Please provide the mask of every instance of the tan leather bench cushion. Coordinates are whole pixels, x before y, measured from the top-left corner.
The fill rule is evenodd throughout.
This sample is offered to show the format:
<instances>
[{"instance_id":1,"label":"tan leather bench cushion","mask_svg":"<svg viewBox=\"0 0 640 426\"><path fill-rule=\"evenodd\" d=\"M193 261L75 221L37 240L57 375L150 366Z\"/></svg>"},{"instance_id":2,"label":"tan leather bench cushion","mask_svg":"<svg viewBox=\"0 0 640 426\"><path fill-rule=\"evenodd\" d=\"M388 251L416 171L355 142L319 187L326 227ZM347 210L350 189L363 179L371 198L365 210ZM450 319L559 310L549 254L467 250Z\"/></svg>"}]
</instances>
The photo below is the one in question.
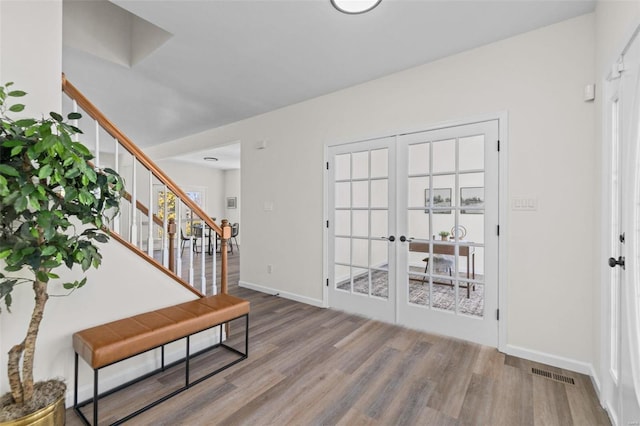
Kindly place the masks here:
<instances>
[{"instance_id":1,"label":"tan leather bench cushion","mask_svg":"<svg viewBox=\"0 0 640 426\"><path fill-rule=\"evenodd\" d=\"M178 339L249 313L249 302L245 300L226 294L219 294L137 315L80 331L73 334L73 348L94 369L104 366Z\"/></svg>"}]
</instances>

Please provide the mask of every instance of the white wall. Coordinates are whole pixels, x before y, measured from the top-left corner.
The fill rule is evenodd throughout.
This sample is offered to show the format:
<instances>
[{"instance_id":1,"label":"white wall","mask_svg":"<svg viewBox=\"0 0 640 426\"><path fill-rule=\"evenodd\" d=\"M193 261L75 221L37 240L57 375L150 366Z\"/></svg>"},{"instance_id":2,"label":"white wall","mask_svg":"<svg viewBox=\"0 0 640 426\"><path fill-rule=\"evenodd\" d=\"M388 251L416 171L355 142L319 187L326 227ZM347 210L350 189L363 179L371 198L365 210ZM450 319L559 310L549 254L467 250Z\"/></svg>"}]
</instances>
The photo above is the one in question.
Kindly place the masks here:
<instances>
[{"instance_id":1,"label":"white wall","mask_svg":"<svg viewBox=\"0 0 640 426\"><path fill-rule=\"evenodd\" d=\"M32 1L2 0L0 4L0 80L1 84L11 81L15 82L14 88L26 91L30 94L19 102L28 106L23 112L24 116L35 116L61 110L61 99L60 95L62 64L62 21L62 0L36 0Z\"/></svg>"},{"instance_id":2,"label":"white wall","mask_svg":"<svg viewBox=\"0 0 640 426\"><path fill-rule=\"evenodd\" d=\"M224 218L228 219L230 224L232 224L236 222L240 224L238 236L236 238L239 245L241 242L242 229L241 214L241 208L242 204L241 197L241 170L237 169L235 170L228 170L224 171L225 191L225 214ZM226 208L226 197L236 197L237 201L237 208L234 209Z\"/></svg>"},{"instance_id":3,"label":"white wall","mask_svg":"<svg viewBox=\"0 0 640 426\"><path fill-rule=\"evenodd\" d=\"M230 140L242 140L243 256L240 279L319 304L323 296L323 217L324 147L328 144L422 128L437 123L503 111L509 113L509 198L521 196L538 198L537 212L509 212L506 222L508 248L507 341L510 346L588 364L594 359L593 314L594 253L589 248L598 243L595 231L597 203L594 196L599 178L595 174L597 148L594 136L595 107L582 101L583 85L594 82L594 15L590 14L437 61L302 103L182 139L148 150L149 155L161 158L189 150L203 149ZM256 141L269 140L267 149L255 150ZM264 211L265 202L273 204L273 211ZM266 264L273 264L273 272L268 274Z\"/></svg>"}]
</instances>

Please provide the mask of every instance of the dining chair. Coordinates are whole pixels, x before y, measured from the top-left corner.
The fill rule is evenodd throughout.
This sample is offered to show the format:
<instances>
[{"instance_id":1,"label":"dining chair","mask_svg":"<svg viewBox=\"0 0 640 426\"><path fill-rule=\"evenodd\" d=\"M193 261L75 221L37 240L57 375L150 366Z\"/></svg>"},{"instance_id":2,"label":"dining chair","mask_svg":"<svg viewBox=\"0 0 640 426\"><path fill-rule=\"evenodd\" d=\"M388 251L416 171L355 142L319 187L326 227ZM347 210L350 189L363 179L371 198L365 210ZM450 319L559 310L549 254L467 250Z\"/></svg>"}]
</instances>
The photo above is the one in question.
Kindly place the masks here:
<instances>
[{"instance_id":1,"label":"dining chair","mask_svg":"<svg viewBox=\"0 0 640 426\"><path fill-rule=\"evenodd\" d=\"M234 240L237 249L239 252L239 247L237 242L237 238L236 238L239 232L239 222L238 224L237 222L232 224L231 235L229 242L231 250L232 255L233 253L233 245L231 240Z\"/></svg>"},{"instance_id":2,"label":"dining chair","mask_svg":"<svg viewBox=\"0 0 640 426\"><path fill-rule=\"evenodd\" d=\"M186 242L191 240L191 239L185 236L183 230L181 229L180 228L181 246L181 256L183 255L184 249Z\"/></svg>"}]
</instances>

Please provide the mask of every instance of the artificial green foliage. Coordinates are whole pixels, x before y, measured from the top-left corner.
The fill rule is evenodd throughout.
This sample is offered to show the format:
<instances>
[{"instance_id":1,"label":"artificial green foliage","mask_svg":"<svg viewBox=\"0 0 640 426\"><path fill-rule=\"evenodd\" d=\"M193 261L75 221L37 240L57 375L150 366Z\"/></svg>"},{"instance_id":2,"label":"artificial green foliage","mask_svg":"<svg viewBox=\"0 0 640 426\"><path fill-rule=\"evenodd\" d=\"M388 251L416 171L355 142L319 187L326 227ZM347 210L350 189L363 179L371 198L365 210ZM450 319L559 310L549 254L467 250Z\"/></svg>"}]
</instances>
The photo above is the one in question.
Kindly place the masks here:
<instances>
[{"instance_id":1,"label":"artificial green foliage","mask_svg":"<svg viewBox=\"0 0 640 426\"><path fill-rule=\"evenodd\" d=\"M12 292L19 284L32 283L35 303L24 340L14 345L8 353L7 373L11 390L11 405L24 406L32 401L35 391L33 369L36 340L48 296L48 283L60 277L53 271L62 266L70 269L77 264L84 271L100 265L102 258L95 243L106 243L109 238L108 223L119 211L120 200L124 193L124 185L120 176L112 169L96 169L90 162L93 156L83 144L75 140L82 132L57 113L51 112L49 117L12 119L7 114L23 112L24 105L13 101L26 95L23 91L10 89L12 82L0 87L0 264L4 265L0 277L0 299L9 311L12 304ZM64 289L72 291L85 285L86 278L62 284ZM75 120L81 118L77 112L67 115L67 120Z\"/></svg>"},{"instance_id":2,"label":"artificial green foliage","mask_svg":"<svg viewBox=\"0 0 640 426\"><path fill-rule=\"evenodd\" d=\"M69 268L79 264L83 271L101 264L101 256L95 243L106 243L109 238L105 225L119 210L120 199L124 192L123 180L111 169L95 169L90 162L93 156L83 144L73 139L82 132L59 114L52 112L48 118L11 120L7 112L21 112L24 108L23 104L10 102L25 95L24 91L10 90L11 82L0 88L0 257L6 264L0 276L0 299L10 309L12 291L16 285L37 279L43 282L59 278L51 271L63 265ZM32 279L11 278L9 273L27 268L33 272ZM79 288L87 282L83 280L63 284L66 289ZM67 116L68 121L80 118L80 113L72 113Z\"/></svg>"}]
</instances>

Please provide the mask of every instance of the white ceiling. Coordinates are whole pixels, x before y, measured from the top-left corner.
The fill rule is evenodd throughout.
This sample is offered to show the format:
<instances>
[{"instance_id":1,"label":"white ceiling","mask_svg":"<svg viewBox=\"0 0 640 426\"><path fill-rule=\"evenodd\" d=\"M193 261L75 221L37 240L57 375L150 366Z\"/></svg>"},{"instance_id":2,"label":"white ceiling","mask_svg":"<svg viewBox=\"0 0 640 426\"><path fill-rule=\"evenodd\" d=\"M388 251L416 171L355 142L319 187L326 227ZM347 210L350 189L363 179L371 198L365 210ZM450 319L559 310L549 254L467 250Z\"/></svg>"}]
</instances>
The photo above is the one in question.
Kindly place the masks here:
<instances>
[{"instance_id":1,"label":"white ceiling","mask_svg":"<svg viewBox=\"0 0 640 426\"><path fill-rule=\"evenodd\" d=\"M186 153L172 158L172 160L181 161L202 166L225 170L240 169L240 161L241 147L240 143L234 143L234 144L218 147L206 150ZM204 160L205 157L212 157L217 158L217 161Z\"/></svg>"},{"instance_id":2,"label":"white ceiling","mask_svg":"<svg viewBox=\"0 0 640 426\"><path fill-rule=\"evenodd\" d=\"M111 0L117 5L170 33L168 40L145 58L130 66L103 59L94 53L105 48L100 35L89 29L84 35L85 44L96 47L81 49L65 41L63 69L69 79L129 136L142 147L163 143L335 91L592 11L596 1L512 0L491 1L477 0L385 0L373 11L360 15L348 15L336 11L327 0L211 0L187 1ZM98 28L105 15L97 12L88 28ZM65 12L65 26L75 25ZM73 4L73 0L65 0L65 9Z\"/></svg>"}]
</instances>

